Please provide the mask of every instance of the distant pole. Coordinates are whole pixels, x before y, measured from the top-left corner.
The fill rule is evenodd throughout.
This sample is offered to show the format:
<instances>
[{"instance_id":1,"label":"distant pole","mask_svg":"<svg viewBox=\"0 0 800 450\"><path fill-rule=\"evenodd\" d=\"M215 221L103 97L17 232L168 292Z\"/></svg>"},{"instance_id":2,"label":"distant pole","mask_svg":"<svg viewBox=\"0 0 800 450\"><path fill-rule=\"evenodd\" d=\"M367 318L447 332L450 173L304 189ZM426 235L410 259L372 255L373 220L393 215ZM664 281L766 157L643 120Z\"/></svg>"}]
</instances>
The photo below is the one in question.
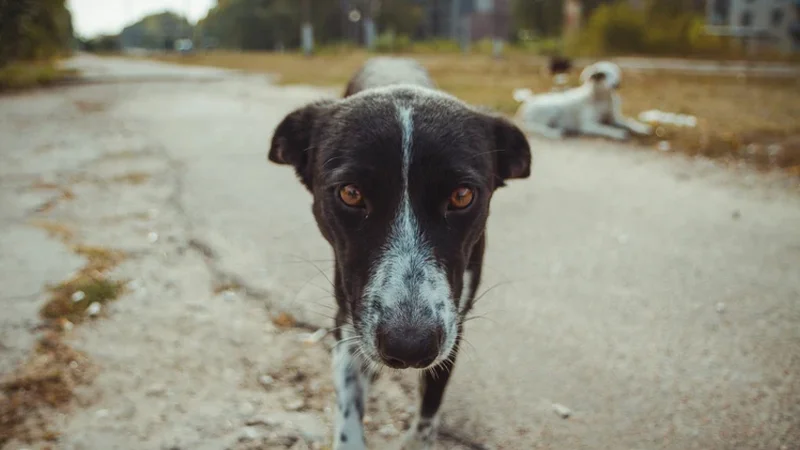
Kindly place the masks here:
<instances>
[{"instance_id":1,"label":"distant pole","mask_svg":"<svg viewBox=\"0 0 800 450\"><path fill-rule=\"evenodd\" d=\"M500 58L502 55L504 43L504 39L501 35L501 27L500 20L501 16L500 12L497 7L498 0L492 0L491 5L491 13L493 21L493 50L492 48L494 58Z\"/></svg>"},{"instance_id":2,"label":"distant pole","mask_svg":"<svg viewBox=\"0 0 800 450\"><path fill-rule=\"evenodd\" d=\"M461 0L451 0L450 29L451 39L456 40L460 40L459 28L460 23Z\"/></svg>"},{"instance_id":3,"label":"distant pole","mask_svg":"<svg viewBox=\"0 0 800 450\"><path fill-rule=\"evenodd\" d=\"M313 26L311 20L311 7L310 0L303 0L303 23L301 33L302 33L301 38L303 51L306 56L311 56L314 44L313 41Z\"/></svg>"},{"instance_id":4,"label":"distant pole","mask_svg":"<svg viewBox=\"0 0 800 450\"><path fill-rule=\"evenodd\" d=\"M375 9L375 0L366 0L365 11L363 23L364 28L365 44L368 50L374 50L376 41L376 29L374 21Z\"/></svg>"}]
</instances>

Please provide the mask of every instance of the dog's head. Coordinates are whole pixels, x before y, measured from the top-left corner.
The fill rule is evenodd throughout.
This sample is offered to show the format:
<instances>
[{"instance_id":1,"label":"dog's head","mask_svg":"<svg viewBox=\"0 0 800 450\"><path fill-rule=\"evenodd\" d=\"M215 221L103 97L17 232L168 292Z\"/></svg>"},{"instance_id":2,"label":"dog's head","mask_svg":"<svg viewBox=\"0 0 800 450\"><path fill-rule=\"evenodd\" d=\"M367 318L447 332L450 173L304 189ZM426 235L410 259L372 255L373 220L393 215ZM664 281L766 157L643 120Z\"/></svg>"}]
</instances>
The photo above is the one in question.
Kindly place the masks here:
<instances>
[{"instance_id":1,"label":"dog's head","mask_svg":"<svg viewBox=\"0 0 800 450\"><path fill-rule=\"evenodd\" d=\"M621 71L618 65L607 61L601 61L588 66L583 70L580 77L581 83L585 83L591 80L602 83L608 88L614 90L619 89L621 85Z\"/></svg>"},{"instance_id":2,"label":"dog's head","mask_svg":"<svg viewBox=\"0 0 800 450\"><path fill-rule=\"evenodd\" d=\"M493 192L509 179L529 177L532 156L525 135L507 119L472 108L452 97L434 90L409 86L371 89L344 99L317 102L290 113L276 129L268 158L275 163L292 165L302 183L313 193L313 212L321 233L334 249L336 265L336 290L351 328L349 332L367 359L397 368L429 368L449 358L461 328L464 305L459 304L467 264L474 249L482 240Z\"/></svg>"}]
</instances>

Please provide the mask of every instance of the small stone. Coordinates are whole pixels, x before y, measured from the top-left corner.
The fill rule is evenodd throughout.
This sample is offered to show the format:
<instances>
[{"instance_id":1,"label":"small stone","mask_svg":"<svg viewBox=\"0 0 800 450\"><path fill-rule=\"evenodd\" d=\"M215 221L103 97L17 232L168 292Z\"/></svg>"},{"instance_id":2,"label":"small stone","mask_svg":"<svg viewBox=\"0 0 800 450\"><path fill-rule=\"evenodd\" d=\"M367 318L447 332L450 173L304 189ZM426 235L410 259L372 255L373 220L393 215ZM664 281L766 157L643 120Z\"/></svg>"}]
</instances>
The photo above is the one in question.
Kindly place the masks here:
<instances>
[{"instance_id":1,"label":"small stone","mask_svg":"<svg viewBox=\"0 0 800 450\"><path fill-rule=\"evenodd\" d=\"M74 325L71 321L65 319L61 324L63 330L66 331L70 331L73 329Z\"/></svg>"},{"instance_id":2,"label":"small stone","mask_svg":"<svg viewBox=\"0 0 800 450\"><path fill-rule=\"evenodd\" d=\"M149 234L148 232L148 242L152 244L156 243L158 241L159 237L158 233L154 232L150 232Z\"/></svg>"},{"instance_id":3,"label":"small stone","mask_svg":"<svg viewBox=\"0 0 800 450\"><path fill-rule=\"evenodd\" d=\"M97 316L100 313L101 309L101 304L97 302L93 302L86 310L86 314L91 317Z\"/></svg>"},{"instance_id":4,"label":"small stone","mask_svg":"<svg viewBox=\"0 0 800 450\"><path fill-rule=\"evenodd\" d=\"M323 328L320 328L313 333L305 335L302 340L303 343L307 345L313 345L321 341L327 334L327 330Z\"/></svg>"},{"instance_id":5,"label":"small stone","mask_svg":"<svg viewBox=\"0 0 800 450\"><path fill-rule=\"evenodd\" d=\"M228 301L232 301L236 300L237 296L236 292L231 290L227 290L222 293L223 300Z\"/></svg>"},{"instance_id":6,"label":"small stone","mask_svg":"<svg viewBox=\"0 0 800 450\"><path fill-rule=\"evenodd\" d=\"M386 424L379 429L379 434L385 437L391 437L395 436L399 433L398 432L395 426L391 424Z\"/></svg>"},{"instance_id":7,"label":"small stone","mask_svg":"<svg viewBox=\"0 0 800 450\"><path fill-rule=\"evenodd\" d=\"M69 367L74 370L75 368L76 370L79 366L80 365L76 362L78 361L72 361L69 363Z\"/></svg>"},{"instance_id":8,"label":"small stone","mask_svg":"<svg viewBox=\"0 0 800 450\"><path fill-rule=\"evenodd\" d=\"M554 412L559 415L562 419L566 419L570 417L572 415L572 411L567 407L563 405L559 404L553 404L552 407Z\"/></svg>"},{"instance_id":9,"label":"small stone","mask_svg":"<svg viewBox=\"0 0 800 450\"><path fill-rule=\"evenodd\" d=\"M85 293L82 291L75 291L71 296L72 301L74 302L78 302L82 301L85 297Z\"/></svg>"},{"instance_id":10,"label":"small stone","mask_svg":"<svg viewBox=\"0 0 800 450\"><path fill-rule=\"evenodd\" d=\"M717 313L721 313L720 314L724 312L726 307L724 303L720 302L716 304L716 309Z\"/></svg>"},{"instance_id":11,"label":"small stone","mask_svg":"<svg viewBox=\"0 0 800 450\"><path fill-rule=\"evenodd\" d=\"M365 425L370 424L374 421L373 420L371 416L367 415L365 415L362 420L362 421Z\"/></svg>"},{"instance_id":12,"label":"small stone","mask_svg":"<svg viewBox=\"0 0 800 450\"><path fill-rule=\"evenodd\" d=\"M285 406L287 410L292 411L296 411L302 409L305 405L305 403L303 399L294 399L296 400L291 400L287 402Z\"/></svg>"},{"instance_id":13,"label":"small stone","mask_svg":"<svg viewBox=\"0 0 800 450\"><path fill-rule=\"evenodd\" d=\"M671 150L671 145L669 141L663 140L658 143L658 149L663 152L666 152Z\"/></svg>"},{"instance_id":14,"label":"small stone","mask_svg":"<svg viewBox=\"0 0 800 450\"><path fill-rule=\"evenodd\" d=\"M239 441L252 441L258 438L259 434L257 430L251 427L245 427L241 432L239 436Z\"/></svg>"},{"instance_id":15,"label":"small stone","mask_svg":"<svg viewBox=\"0 0 800 450\"><path fill-rule=\"evenodd\" d=\"M106 409L102 409L100 410L99 410L95 413L96 417L101 418L107 417L109 415L109 411Z\"/></svg>"},{"instance_id":16,"label":"small stone","mask_svg":"<svg viewBox=\"0 0 800 450\"><path fill-rule=\"evenodd\" d=\"M258 379L258 381L262 386L266 388L271 387L274 383L275 381L273 377L265 374L266 375L261 375Z\"/></svg>"}]
</instances>

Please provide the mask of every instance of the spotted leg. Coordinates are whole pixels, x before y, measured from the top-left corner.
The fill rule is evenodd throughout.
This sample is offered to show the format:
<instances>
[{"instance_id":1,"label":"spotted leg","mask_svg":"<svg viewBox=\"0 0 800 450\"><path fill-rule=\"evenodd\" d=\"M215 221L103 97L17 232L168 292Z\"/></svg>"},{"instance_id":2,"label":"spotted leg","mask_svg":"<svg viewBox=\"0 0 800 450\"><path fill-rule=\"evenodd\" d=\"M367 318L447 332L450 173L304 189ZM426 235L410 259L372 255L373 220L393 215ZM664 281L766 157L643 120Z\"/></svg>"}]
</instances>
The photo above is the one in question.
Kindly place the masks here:
<instances>
[{"instance_id":1,"label":"spotted leg","mask_svg":"<svg viewBox=\"0 0 800 450\"><path fill-rule=\"evenodd\" d=\"M346 337L333 348L333 376L336 395L336 408L334 428L334 450L366 450L363 426L363 419L368 388L375 375L368 370L362 358L357 354L355 344Z\"/></svg>"}]
</instances>

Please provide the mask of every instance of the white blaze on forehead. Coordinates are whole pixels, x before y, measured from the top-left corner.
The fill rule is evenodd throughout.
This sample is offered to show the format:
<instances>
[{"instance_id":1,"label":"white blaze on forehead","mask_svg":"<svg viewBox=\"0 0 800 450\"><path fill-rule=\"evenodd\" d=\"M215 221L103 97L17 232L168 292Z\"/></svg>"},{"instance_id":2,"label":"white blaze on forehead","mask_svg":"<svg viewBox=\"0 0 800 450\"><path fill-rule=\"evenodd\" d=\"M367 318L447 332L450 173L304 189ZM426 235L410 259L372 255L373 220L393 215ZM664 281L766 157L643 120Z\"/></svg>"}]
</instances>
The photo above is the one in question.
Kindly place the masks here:
<instances>
[{"instance_id":1,"label":"white blaze on forehead","mask_svg":"<svg viewBox=\"0 0 800 450\"><path fill-rule=\"evenodd\" d=\"M411 314L411 320L438 320L443 326L445 333L443 357L447 356L455 341L457 330L456 310L451 299L451 291L446 273L434 258L433 250L425 238L412 207L409 191L409 173L412 157L414 121L412 107L397 104L397 119L402 133L402 197L386 243L368 282L364 293L367 304L380 303L387 317L401 312L392 308L402 308L402 314ZM380 317L368 313L364 319L367 334L375 328Z\"/></svg>"}]
</instances>

